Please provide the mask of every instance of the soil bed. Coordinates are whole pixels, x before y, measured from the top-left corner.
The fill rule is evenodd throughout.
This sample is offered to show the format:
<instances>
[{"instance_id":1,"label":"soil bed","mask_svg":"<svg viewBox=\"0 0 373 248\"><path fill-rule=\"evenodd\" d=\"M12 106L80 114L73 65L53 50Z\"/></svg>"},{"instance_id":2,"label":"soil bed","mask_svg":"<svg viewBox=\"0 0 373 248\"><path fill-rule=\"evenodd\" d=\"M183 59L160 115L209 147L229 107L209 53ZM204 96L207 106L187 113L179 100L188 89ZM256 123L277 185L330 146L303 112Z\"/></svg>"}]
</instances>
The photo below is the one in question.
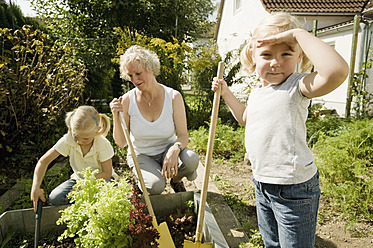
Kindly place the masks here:
<instances>
[{"instance_id":1,"label":"soil bed","mask_svg":"<svg viewBox=\"0 0 373 248\"><path fill-rule=\"evenodd\" d=\"M193 236L195 235L196 221L196 214L192 211L187 209L183 213L179 208L175 213L171 214L166 218L159 220L159 223L166 221L175 244L176 248L182 248L183 246L184 240L188 240L193 241ZM63 231L56 231L54 232L45 232L41 233L39 241L39 247L46 248L69 248L76 247L75 243L73 238L64 239L62 243L56 240L61 235ZM27 234L15 233L10 237L10 241L2 248L29 247L34 247L34 234L31 233Z\"/></svg>"},{"instance_id":2,"label":"soil bed","mask_svg":"<svg viewBox=\"0 0 373 248\"><path fill-rule=\"evenodd\" d=\"M61 232L45 232L41 233L39 240L39 247L48 248L69 248L76 247L73 238L65 239L62 243L56 240L61 235L63 231L59 231ZM31 233L29 234L14 233L10 241L3 247L5 248L26 247L34 247L34 234Z\"/></svg>"}]
</instances>

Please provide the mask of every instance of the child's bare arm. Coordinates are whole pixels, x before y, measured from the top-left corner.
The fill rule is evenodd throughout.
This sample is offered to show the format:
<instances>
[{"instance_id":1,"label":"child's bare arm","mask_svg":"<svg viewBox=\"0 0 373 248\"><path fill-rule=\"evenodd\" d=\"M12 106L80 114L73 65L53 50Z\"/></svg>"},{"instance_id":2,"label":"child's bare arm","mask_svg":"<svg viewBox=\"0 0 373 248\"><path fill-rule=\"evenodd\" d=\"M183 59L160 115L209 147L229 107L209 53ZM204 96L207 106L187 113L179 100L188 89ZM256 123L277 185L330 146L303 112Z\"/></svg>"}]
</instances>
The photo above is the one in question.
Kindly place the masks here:
<instances>
[{"instance_id":1,"label":"child's bare arm","mask_svg":"<svg viewBox=\"0 0 373 248\"><path fill-rule=\"evenodd\" d=\"M341 55L337 52L329 45L305 30L301 29L294 29L269 37L258 42L269 44L267 43L277 44L285 42L291 47L295 47L298 43L304 53L310 60L313 64L315 68L315 72L306 76L300 85L301 92L306 96L310 98L321 96L329 93L341 85L348 75L349 69L348 65Z\"/></svg>"},{"instance_id":2,"label":"child's bare arm","mask_svg":"<svg viewBox=\"0 0 373 248\"><path fill-rule=\"evenodd\" d=\"M245 110L246 108L234 95L229 89L226 82L221 79L219 80L215 77L212 83L212 91L216 91L220 83L221 85L221 95L225 102L227 104L231 111L237 122L244 126L245 126L246 122Z\"/></svg>"},{"instance_id":3,"label":"child's bare arm","mask_svg":"<svg viewBox=\"0 0 373 248\"><path fill-rule=\"evenodd\" d=\"M102 167L102 171L99 173L95 175L96 179L102 178L106 180L110 179L110 178L112 175L112 159L110 159L103 162L101 162Z\"/></svg>"},{"instance_id":4,"label":"child's bare arm","mask_svg":"<svg viewBox=\"0 0 373 248\"><path fill-rule=\"evenodd\" d=\"M44 202L46 200L43 193L40 188L40 186L44 177L44 176L49 164L60 155L54 148L51 148L39 159L35 167L32 186L31 191L31 200L33 201L34 211L36 211L37 207L37 203L39 198Z\"/></svg>"},{"instance_id":5,"label":"child's bare arm","mask_svg":"<svg viewBox=\"0 0 373 248\"><path fill-rule=\"evenodd\" d=\"M313 35L303 30L300 32L296 32L296 38L303 50L315 67L316 72L311 74L304 78L303 83L300 85L302 94L310 98L321 96L329 93L341 85L347 77L349 72L349 66L339 53L329 45L325 43Z\"/></svg>"}]
</instances>

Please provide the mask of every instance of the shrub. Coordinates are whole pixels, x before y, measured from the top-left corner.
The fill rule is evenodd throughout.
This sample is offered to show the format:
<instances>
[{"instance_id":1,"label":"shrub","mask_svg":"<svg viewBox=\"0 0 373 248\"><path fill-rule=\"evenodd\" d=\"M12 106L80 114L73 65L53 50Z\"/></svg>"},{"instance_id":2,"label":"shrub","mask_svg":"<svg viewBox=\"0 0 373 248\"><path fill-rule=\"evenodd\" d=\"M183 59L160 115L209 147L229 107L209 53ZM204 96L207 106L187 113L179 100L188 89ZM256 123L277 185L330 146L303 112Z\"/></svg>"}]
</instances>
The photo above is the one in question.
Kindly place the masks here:
<instances>
[{"instance_id":1,"label":"shrub","mask_svg":"<svg viewBox=\"0 0 373 248\"><path fill-rule=\"evenodd\" d=\"M168 42L162 39L158 38L153 38L139 34L139 33L130 31L130 28L115 28L115 34L119 36L119 40L117 44L117 58L113 59L113 61L119 64L119 56L123 54L130 46L135 45L139 45L151 50L155 52L158 56L160 61L161 69L160 75L156 79L161 83L179 91L181 91L181 84L185 81L185 77L183 73L185 68L185 61L186 54L190 49L188 45L184 43L179 43L175 38L172 42Z\"/></svg>"},{"instance_id":2,"label":"shrub","mask_svg":"<svg viewBox=\"0 0 373 248\"><path fill-rule=\"evenodd\" d=\"M66 43L62 43L58 40L54 41L44 33L38 30L34 30L26 25L20 29L13 31L6 28L0 29L0 135L1 139L0 148L0 157L5 158L3 162L10 166L30 165L36 163L34 159L49 149L64 131L64 118L60 118L67 111L80 104L80 96L83 91L86 71L84 65L76 59L73 49Z\"/></svg>"}]
</instances>

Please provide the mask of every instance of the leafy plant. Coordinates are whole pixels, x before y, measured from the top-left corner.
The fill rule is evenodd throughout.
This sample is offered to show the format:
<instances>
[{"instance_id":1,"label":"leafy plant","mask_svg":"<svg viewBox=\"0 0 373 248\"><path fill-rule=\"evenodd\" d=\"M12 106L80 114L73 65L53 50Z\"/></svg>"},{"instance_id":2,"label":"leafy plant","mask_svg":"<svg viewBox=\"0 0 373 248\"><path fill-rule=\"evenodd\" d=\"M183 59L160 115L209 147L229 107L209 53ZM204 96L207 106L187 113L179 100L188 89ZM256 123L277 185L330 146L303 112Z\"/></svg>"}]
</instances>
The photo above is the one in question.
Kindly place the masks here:
<instances>
[{"instance_id":1,"label":"leafy plant","mask_svg":"<svg viewBox=\"0 0 373 248\"><path fill-rule=\"evenodd\" d=\"M373 168L372 170L373 136L371 132L373 128L373 122L370 120L357 120L350 123L346 123L345 127L338 132L338 136L334 135L330 136L322 133L313 148L315 159L321 174L320 179L322 189L329 200L332 213L338 213L339 218L343 218L348 221L348 225L359 220L373 221L373 206L372 202L373 192Z\"/></svg>"},{"instance_id":2,"label":"leafy plant","mask_svg":"<svg viewBox=\"0 0 373 248\"><path fill-rule=\"evenodd\" d=\"M221 158L226 159L240 159L244 158L245 153L244 140L244 128L240 127L236 129L228 125L222 123L219 117L217 124L214 145L213 155L215 159ZM190 148L197 152L201 156L206 153L208 138L209 129L203 126L201 126L198 130L194 130L190 132Z\"/></svg>"},{"instance_id":3,"label":"leafy plant","mask_svg":"<svg viewBox=\"0 0 373 248\"><path fill-rule=\"evenodd\" d=\"M359 72L354 73L353 77L352 88L352 97L354 97L353 108L355 112L354 114L357 119L366 118L371 116L371 106L373 102L373 95L367 91L367 81L368 75L367 70L370 70L372 67L372 48L367 49L365 56L365 61L362 66ZM371 42L371 38L370 36L369 45Z\"/></svg>"},{"instance_id":4,"label":"leafy plant","mask_svg":"<svg viewBox=\"0 0 373 248\"><path fill-rule=\"evenodd\" d=\"M59 239L61 240L68 237L76 237L75 242L78 247L132 247L133 243L136 239L134 235L139 235L143 238L142 242L155 243L156 234L151 226L150 234L145 231L151 222L151 216L143 216L142 210L144 206L139 203L138 199L134 199L135 207L127 198L130 188L124 179L118 182L106 182L102 179L96 179L94 175L97 171L92 172L90 167L83 172L85 178L78 181L74 187L74 191L70 192L68 196L72 204L61 212L61 216L56 224L67 224L67 228ZM150 246L136 246L139 247L152 247ZM144 236L144 230L148 237ZM149 236L152 241L149 242Z\"/></svg>"},{"instance_id":5,"label":"leafy plant","mask_svg":"<svg viewBox=\"0 0 373 248\"><path fill-rule=\"evenodd\" d=\"M24 26L20 29L15 31L5 28L0 30L0 135L1 139L0 148L0 156L6 159L1 162L6 162L8 166L17 166L21 165L25 167L36 164L35 159L52 146L64 131L63 116L66 110L70 109L80 104L80 97L85 81L85 66L75 58L74 50L66 43L61 43L57 40L53 40L43 32L35 30L28 26Z\"/></svg>"},{"instance_id":6,"label":"leafy plant","mask_svg":"<svg viewBox=\"0 0 373 248\"><path fill-rule=\"evenodd\" d=\"M152 225L152 218L150 215L146 215L144 212L146 205L140 201L141 199L138 191L136 186L134 184L133 189L133 197L131 202L134 207L135 208L130 210L130 220L134 222L131 222L129 228L129 233L133 239L131 247L138 248L136 247L152 248L158 247L159 243L155 241L160 237L158 232Z\"/></svg>"},{"instance_id":7,"label":"leafy plant","mask_svg":"<svg viewBox=\"0 0 373 248\"><path fill-rule=\"evenodd\" d=\"M311 147L318 141L319 137L323 134L329 136L337 136L344 127L346 122L349 120L345 121L338 116L329 115L325 115L323 118L319 117L313 116L307 119L306 123L307 129L307 142L310 147Z\"/></svg>"}]
</instances>

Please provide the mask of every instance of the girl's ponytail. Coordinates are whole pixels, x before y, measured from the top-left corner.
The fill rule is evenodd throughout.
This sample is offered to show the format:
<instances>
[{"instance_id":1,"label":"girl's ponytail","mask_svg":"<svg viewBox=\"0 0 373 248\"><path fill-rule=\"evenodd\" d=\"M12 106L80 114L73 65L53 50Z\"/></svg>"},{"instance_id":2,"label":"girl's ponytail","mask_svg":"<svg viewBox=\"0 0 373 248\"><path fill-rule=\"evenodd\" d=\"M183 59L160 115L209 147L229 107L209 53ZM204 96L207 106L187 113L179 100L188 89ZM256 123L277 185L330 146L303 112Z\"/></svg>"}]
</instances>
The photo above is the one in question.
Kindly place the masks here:
<instances>
[{"instance_id":1,"label":"girl's ponytail","mask_svg":"<svg viewBox=\"0 0 373 248\"><path fill-rule=\"evenodd\" d=\"M110 126L111 122L109 117L105 114L101 114L100 112L99 117L99 122L101 127L98 132L98 135L102 135L106 137L108 133L110 130Z\"/></svg>"},{"instance_id":2,"label":"girl's ponytail","mask_svg":"<svg viewBox=\"0 0 373 248\"><path fill-rule=\"evenodd\" d=\"M71 121L72 117L76 111L76 109L73 109L75 110L69 112L66 114L65 123L68 129L68 132L72 134L72 130Z\"/></svg>"}]
</instances>

